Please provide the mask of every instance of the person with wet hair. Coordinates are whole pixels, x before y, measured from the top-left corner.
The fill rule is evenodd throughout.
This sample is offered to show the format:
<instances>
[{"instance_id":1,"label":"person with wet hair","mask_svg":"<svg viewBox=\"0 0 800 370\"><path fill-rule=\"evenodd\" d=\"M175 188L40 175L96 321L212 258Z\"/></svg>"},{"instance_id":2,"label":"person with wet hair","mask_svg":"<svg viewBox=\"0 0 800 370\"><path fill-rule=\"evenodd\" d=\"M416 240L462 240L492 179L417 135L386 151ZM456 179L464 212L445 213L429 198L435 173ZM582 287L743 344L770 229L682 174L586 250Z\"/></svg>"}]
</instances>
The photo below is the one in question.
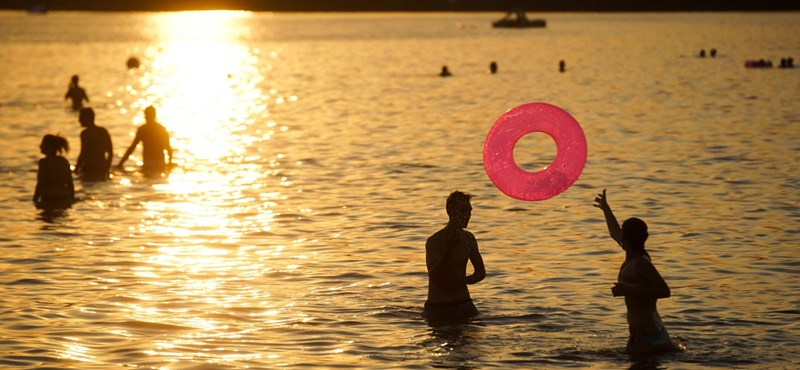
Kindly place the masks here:
<instances>
[{"instance_id":1,"label":"person with wet hair","mask_svg":"<svg viewBox=\"0 0 800 370\"><path fill-rule=\"evenodd\" d=\"M472 300L467 286L482 281L486 275L485 266L474 235L465 229L470 221L472 208L470 202L472 195L459 191L453 191L447 199L446 210L450 220L446 226L428 238L426 242L426 262L428 274L428 292L422 316L433 326L465 322L479 313ZM466 274L467 262L471 262L474 272L470 275Z\"/></svg>"},{"instance_id":2,"label":"person with wet hair","mask_svg":"<svg viewBox=\"0 0 800 370\"><path fill-rule=\"evenodd\" d=\"M40 146L40 152L46 156L38 161L37 181L33 197L33 201L37 208L42 209L49 209L68 208L74 201L74 185L70 165L67 159L60 155L60 154L69 150L69 146L67 140L59 135L54 135L48 134L43 137Z\"/></svg>"},{"instance_id":3,"label":"person with wet hair","mask_svg":"<svg viewBox=\"0 0 800 370\"><path fill-rule=\"evenodd\" d=\"M619 271L617 281L612 288L613 297L624 296L627 309L627 320L629 328L629 339L625 351L632 355L639 354L664 353L683 349L681 344L672 341L661 319L655 304L659 298L668 298L671 294L670 288L652 263L650 255L645 249L645 242L649 236L647 224L639 218L629 218L620 226L608 203L605 189L595 199L595 206L603 211L610 236L625 252L625 260Z\"/></svg>"}]
</instances>

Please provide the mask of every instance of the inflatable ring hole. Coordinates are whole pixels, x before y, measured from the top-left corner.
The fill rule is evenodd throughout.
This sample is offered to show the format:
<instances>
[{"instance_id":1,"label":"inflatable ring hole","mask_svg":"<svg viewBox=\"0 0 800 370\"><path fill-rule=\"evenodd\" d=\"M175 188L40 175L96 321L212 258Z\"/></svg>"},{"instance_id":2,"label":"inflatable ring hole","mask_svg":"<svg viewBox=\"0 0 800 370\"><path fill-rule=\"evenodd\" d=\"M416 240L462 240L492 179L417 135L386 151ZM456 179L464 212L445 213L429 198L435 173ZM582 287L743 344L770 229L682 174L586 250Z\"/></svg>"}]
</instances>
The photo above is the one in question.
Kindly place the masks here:
<instances>
[{"instance_id":1,"label":"inflatable ring hole","mask_svg":"<svg viewBox=\"0 0 800 370\"><path fill-rule=\"evenodd\" d=\"M553 138L548 134L541 132L531 132L520 138L516 143L513 150L513 155L514 161L518 167L525 171L532 172L542 171L551 165L555 160L557 153L557 147Z\"/></svg>"}]
</instances>

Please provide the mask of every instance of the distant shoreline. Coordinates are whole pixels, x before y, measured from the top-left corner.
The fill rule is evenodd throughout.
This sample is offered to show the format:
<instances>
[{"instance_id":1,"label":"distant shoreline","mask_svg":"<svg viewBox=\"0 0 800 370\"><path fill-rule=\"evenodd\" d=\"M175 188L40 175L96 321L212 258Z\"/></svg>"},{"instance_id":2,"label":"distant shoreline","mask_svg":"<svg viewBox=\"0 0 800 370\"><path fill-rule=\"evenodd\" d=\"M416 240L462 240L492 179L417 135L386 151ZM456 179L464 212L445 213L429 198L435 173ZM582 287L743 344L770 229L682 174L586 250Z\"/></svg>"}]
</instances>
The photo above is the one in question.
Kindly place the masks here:
<instances>
[{"instance_id":1,"label":"distant shoreline","mask_svg":"<svg viewBox=\"0 0 800 370\"><path fill-rule=\"evenodd\" d=\"M728 11L735 12L800 11L800 1L774 0L667 0L663 1L621 0L562 0L556 1L524 0L315 0L149 0L123 1L92 0L0 0L0 9L11 10L34 10L47 11L70 10L99 11L171 11L194 10L233 10L287 12L504 12L516 8L521 8L528 12L723 12Z\"/></svg>"}]
</instances>

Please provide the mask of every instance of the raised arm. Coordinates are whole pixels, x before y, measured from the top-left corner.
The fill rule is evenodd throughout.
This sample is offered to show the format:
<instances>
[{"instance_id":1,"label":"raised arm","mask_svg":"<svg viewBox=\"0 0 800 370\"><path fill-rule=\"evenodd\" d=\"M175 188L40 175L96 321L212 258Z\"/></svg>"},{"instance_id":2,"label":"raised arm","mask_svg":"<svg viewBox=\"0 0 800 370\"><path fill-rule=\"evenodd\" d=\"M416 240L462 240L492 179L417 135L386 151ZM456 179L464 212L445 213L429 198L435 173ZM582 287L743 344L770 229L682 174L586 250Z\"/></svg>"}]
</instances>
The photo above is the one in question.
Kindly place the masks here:
<instances>
[{"instance_id":1,"label":"raised arm","mask_svg":"<svg viewBox=\"0 0 800 370\"><path fill-rule=\"evenodd\" d=\"M610 236L619 244L621 245L621 229L617 220L613 213L609 204L608 203L606 195L606 191L604 188L603 192L596 197L594 206L601 209L603 211Z\"/></svg>"}]
</instances>

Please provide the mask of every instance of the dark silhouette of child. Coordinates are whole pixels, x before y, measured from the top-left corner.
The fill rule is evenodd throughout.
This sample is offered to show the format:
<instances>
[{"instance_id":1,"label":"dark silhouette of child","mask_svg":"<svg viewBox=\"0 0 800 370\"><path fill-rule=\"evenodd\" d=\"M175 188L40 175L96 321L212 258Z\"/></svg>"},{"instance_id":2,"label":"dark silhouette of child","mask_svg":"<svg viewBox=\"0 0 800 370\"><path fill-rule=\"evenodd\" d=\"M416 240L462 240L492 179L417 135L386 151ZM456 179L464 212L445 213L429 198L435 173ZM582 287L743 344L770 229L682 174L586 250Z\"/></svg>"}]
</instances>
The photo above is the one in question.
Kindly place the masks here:
<instances>
[{"instance_id":1,"label":"dark silhouette of child","mask_svg":"<svg viewBox=\"0 0 800 370\"><path fill-rule=\"evenodd\" d=\"M95 125L95 114L92 108L82 108L79 114L79 121L84 130L80 133L81 145L81 150L75 168L75 172L81 176L81 179L91 181L102 181L108 179L113 159L112 142L108 131L104 128Z\"/></svg>"},{"instance_id":2,"label":"dark silhouette of child","mask_svg":"<svg viewBox=\"0 0 800 370\"><path fill-rule=\"evenodd\" d=\"M59 154L68 151L69 147L66 139L58 135L53 135L49 134L44 136L40 145L40 152L46 156L40 159L38 163L37 181L33 197L33 201L37 208L42 209L51 209L68 208L74 201L74 186L69 161Z\"/></svg>"},{"instance_id":3,"label":"dark silhouette of child","mask_svg":"<svg viewBox=\"0 0 800 370\"><path fill-rule=\"evenodd\" d=\"M428 292L422 316L433 326L466 322L469 318L479 313L472 301L467 285L477 283L483 280L486 275L485 266L474 235L465 229L469 223L472 208L470 203L471 195L455 190L447 199L446 210L449 217L448 225L428 238L426 244L426 262L428 273ZM468 260L472 264L474 271L472 275L466 275L466 267Z\"/></svg>"},{"instance_id":4,"label":"dark silhouette of child","mask_svg":"<svg viewBox=\"0 0 800 370\"><path fill-rule=\"evenodd\" d=\"M641 354L664 353L683 349L681 344L672 341L661 319L656 307L656 301L660 298L668 298L671 294L670 289L653 264L649 255L645 248L645 242L648 237L647 224L638 218L628 218L620 227L607 201L606 190L596 197L594 206L600 208L604 213L608 230L613 240L619 244L625 252L626 257L618 273L618 280L612 289L613 297L624 296L627 309L627 319L629 327L629 338L626 348L627 353L634 355Z\"/></svg>"},{"instance_id":5,"label":"dark silhouette of child","mask_svg":"<svg viewBox=\"0 0 800 370\"><path fill-rule=\"evenodd\" d=\"M78 75L72 75L71 82L65 95L64 100L71 99L72 103L72 111L79 111L83 106L83 101L89 102L89 99L84 89L78 85L79 78Z\"/></svg>"},{"instance_id":6,"label":"dark silhouette of child","mask_svg":"<svg viewBox=\"0 0 800 370\"><path fill-rule=\"evenodd\" d=\"M166 172L168 168L172 163L172 151L169 134L164 127L156 121L156 111L154 107L150 106L144 109L145 123L138 128L134 140L120 160L117 166L121 170L124 163L136 148L141 141L143 145L143 163L141 169L146 175L159 175ZM168 162L165 162L164 155L165 151L168 157Z\"/></svg>"}]
</instances>

